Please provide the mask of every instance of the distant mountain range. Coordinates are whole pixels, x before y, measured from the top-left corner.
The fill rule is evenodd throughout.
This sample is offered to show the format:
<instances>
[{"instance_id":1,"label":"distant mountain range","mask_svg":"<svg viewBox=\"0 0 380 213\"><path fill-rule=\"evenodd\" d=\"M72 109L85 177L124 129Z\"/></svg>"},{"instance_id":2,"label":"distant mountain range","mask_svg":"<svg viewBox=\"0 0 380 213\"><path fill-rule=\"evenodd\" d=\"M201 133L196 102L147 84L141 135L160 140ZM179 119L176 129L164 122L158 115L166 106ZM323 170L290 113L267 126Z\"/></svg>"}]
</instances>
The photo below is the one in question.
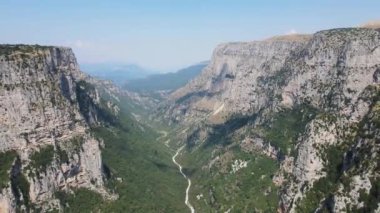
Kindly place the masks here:
<instances>
[{"instance_id":1,"label":"distant mountain range","mask_svg":"<svg viewBox=\"0 0 380 213\"><path fill-rule=\"evenodd\" d=\"M208 61L202 62L188 67L177 71L178 72L159 74L155 74L144 77L146 78L134 79L128 80L124 87L125 88L131 91L140 92L148 92L164 90L171 90L169 91L175 90L183 86L196 76L208 65Z\"/></svg>"},{"instance_id":2,"label":"distant mountain range","mask_svg":"<svg viewBox=\"0 0 380 213\"><path fill-rule=\"evenodd\" d=\"M132 64L121 64L103 63L98 64L81 64L81 70L95 77L106 80L111 80L116 84L120 86L125 85L126 81L135 79L144 78L154 73L154 71L146 69L138 65Z\"/></svg>"}]
</instances>

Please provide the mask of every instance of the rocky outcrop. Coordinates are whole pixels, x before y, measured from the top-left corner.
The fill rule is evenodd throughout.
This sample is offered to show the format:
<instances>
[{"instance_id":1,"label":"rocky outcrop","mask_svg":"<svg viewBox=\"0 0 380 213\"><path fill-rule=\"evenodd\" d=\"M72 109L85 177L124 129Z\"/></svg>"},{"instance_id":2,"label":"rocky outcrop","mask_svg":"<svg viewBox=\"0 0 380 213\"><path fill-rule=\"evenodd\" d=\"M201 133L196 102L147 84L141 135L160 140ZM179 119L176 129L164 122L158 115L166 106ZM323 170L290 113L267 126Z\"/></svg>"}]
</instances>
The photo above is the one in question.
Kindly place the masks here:
<instances>
[{"instance_id":1,"label":"rocky outcrop","mask_svg":"<svg viewBox=\"0 0 380 213\"><path fill-rule=\"evenodd\" d=\"M372 109L378 105L378 99L380 60L380 30L372 28L352 28L321 31L309 36L277 37L263 41L243 43L232 43L219 45L214 52L212 61L197 78L184 87L174 92L165 112L167 118L185 126L197 126L197 128L187 128L195 131L205 127L226 125L237 116L248 118L248 122L242 124L253 133L256 138L263 138L266 144L249 145L248 141L256 142L246 139L241 143L242 148L252 147L268 155L268 149L262 147L277 147L270 153L275 153L281 165L277 175L273 179L276 184L282 186L280 208L284 212L307 212L325 208L334 209L338 212L367 206L358 202L359 190L368 195L379 181L378 168L377 142L379 134L375 126L377 121L369 120L368 115L379 116ZM278 115L285 112L292 112L282 122L286 125L289 120L294 118L294 110L306 121L303 127L293 131L296 133L287 149L272 137L266 137L276 121ZM366 143L366 150L370 150L372 162L367 162L365 173L359 169L342 169L344 156L354 153L361 157L356 158L363 162L363 152L357 151ZM192 138L194 144L203 144L199 137ZM332 186L328 189L320 189L322 185ZM239 125L239 132L244 135L248 131L242 131ZM363 133L372 136L363 138ZM283 138L282 144L290 138ZM195 135L192 131L187 135Z\"/></svg>"},{"instance_id":2,"label":"rocky outcrop","mask_svg":"<svg viewBox=\"0 0 380 213\"><path fill-rule=\"evenodd\" d=\"M102 172L101 143L90 134L89 126L99 124L99 115L96 107L100 102L96 89L89 90L85 80L90 78L81 72L71 49L62 47L53 47L22 45L0 45L0 153L4 154L11 150L17 152L14 165L18 162L19 169L13 176L9 170L9 179L7 187L3 188L0 197L2 212L14 212L16 207L20 209L27 209L31 207L46 209L59 208L59 204L54 195L57 190L69 190L73 188L84 187L98 192L107 197L113 197L105 190ZM21 178L24 182L23 189L17 180Z\"/></svg>"},{"instance_id":3,"label":"rocky outcrop","mask_svg":"<svg viewBox=\"0 0 380 213\"><path fill-rule=\"evenodd\" d=\"M333 146L344 146L349 137L355 137L352 128L362 122L369 110L373 100L364 100L366 91L371 86L378 86L378 82L374 77L380 65L379 32L371 29L338 29L336 30L318 32L302 51L302 55L294 60L291 60L286 68L289 70L289 76L281 92L283 105L284 100L293 99L292 104L302 104L307 103L319 110L319 115L307 125L307 131L301 134L298 150L298 154L293 171L295 187L287 187L287 191L283 197L285 205L289 205L286 209L293 210L297 203L292 205L287 199L291 196L293 201L300 200L305 196L308 186L312 186L315 181L328 175L325 170L329 163L323 152Z\"/></svg>"}]
</instances>

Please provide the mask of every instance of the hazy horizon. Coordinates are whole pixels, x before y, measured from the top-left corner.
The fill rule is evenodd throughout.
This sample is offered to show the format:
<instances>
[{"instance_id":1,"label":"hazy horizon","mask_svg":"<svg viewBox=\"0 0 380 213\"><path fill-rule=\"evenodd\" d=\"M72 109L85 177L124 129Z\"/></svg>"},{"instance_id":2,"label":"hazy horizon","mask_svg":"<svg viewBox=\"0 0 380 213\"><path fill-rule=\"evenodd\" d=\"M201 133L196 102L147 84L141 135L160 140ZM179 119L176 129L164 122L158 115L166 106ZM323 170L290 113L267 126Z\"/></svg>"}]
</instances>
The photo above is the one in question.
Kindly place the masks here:
<instances>
[{"instance_id":1,"label":"hazy horizon","mask_svg":"<svg viewBox=\"0 0 380 213\"><path fill-rule=\"evenodd\" d=\"M255 1L239 0L235 1L221 0L185 0L181 1L167 0L91 1L52 1L36 2L16 0L0 3L1 15L0 27L7 30L0 35L0 43L23 43L47 45L69 46L73 48L80 64L116 63L121 64L136 64L147 69L162 72L174 71L202 61L209 60L213 50L219 43L225 42L258 40L276 35L295 33L312 33L319 30L333 28L357 26L362 23L379 18L377 11L380 6L380 2L336 1L325 0L316 2L306 2L299 0L294 0L285 2L269 1Z\"/></svg>"}]
</instances>

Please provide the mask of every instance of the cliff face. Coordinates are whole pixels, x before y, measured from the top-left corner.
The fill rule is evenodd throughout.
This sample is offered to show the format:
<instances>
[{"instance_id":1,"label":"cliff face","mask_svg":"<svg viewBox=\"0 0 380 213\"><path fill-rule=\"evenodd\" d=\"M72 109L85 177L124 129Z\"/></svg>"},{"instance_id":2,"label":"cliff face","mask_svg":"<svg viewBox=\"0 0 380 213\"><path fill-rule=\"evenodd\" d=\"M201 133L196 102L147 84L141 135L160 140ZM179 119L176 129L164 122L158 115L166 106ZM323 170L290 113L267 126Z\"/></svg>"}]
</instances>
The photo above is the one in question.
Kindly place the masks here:
<instances>
[{"instance_id":1,"label":"cliff face","mask_svg":"<svg viewBox=\"0 0 380 213\"><path fill-rule=\"evenodd\" d=\"M100 97L96 89L88 90L88 84L84 80L88 77L81 73L72 50L68 48L19 45L0 45L0 52L0 155L12 162L7 166L1 166L2 180L0 199L1 212L15 212L16 206L21 209L36 208L48 209L53 208L59 208L59 201L55 199L54 193L59 190L64 190L68 191L72 188L84 187L98 192L109 197L103 185L102 164L100 147L101 143L90 134L88 125L97 125L98 119L95 106Z\"/></svg>"},{"instance_id":2,"label":"cliff face","mask_svg":"<svg viewBox=\"0 0 380 213\"><path fill-rule=\"evenodd\" d=\"M187 85L172 94L171 102L166 108L166 117L187 127L187 142L200 147L222 127L224 138L235 138L228 142L239 146L243 150L252 149L259 150L259 153L277 159L280 166L271 181L279 188L280 199L279 208L285 212L303 212L326 209L342 212L355 209L374 210L380 208L370 195L379 188L379 143L378 118L380 67L380 31L376 29L362 28L351 28L322 31L310 36L276 37L265 41L245 43L233 43L221 45L215 50L211 64L203 70L202 74ZM236 124L236 118L241 118L240 123Z\"/></svg>"},{"instance_id":3,"label":"cliff face","mask_svg":"<svg viewBox=\"0 0 380 213\"><path fill-rule=\"evenodd\" d=\"M319 184L330 184L337 188L345 188L349 192L345 201L340 203L328 200L339 200L343 193L337 189L330 192L335 195L329 198L325 193L320 199L321 205L329 206L338 212L363 207L364 202L358 201L356 196L362 189L368 193L371 187L377 188L378 171L372 167L378 165L374 162L367 168L362 167L363 171L357 171L347 175L347 171L351 171L349 167L343 169L344 159L350 152L347 147L354 146L367 139L366 146L374 159L379 159L376 142L380 136L377 130L368 131L361 129L376 126L373 120L368 119L371 113L379 113L373 111L373 107L378 105L379 91L379 84L378 77L380 70L380 36L379 31L370 29L339 29L317 33L301 52L301 54L293 59L285 66L287 77L281 89L277 94L281 94L281 100L279 106L293 107L297 105L307 104L316 110L315 117L306 126L305 132L301 132L298 138L297 153L291 173L293 177L282 196L284 209L292 211L298 206L303 207L309 205L308 201ZM374 138L368 140L367 136L363 136L364 131ZM362 179L363 181L355 182L355 178ZM369 179L373 181L372 185L367 183ZM339 180L332 184L334 178ZM344 183L347 178L349 183ZM361 163L365 163L362 157Z\"/></svg>"},{"instance_id":4,"label":"cliff face","mask_svg":"<svg viewBox=\"0 0 380 213\"><path fill-rule=\"evenodd\" d=\"M246 114L252 112L258 111L264 106L268 104L270 97L266 96L266 90L269 85L265 85L261 80L275 74L275 72L281 69L289 55L300 48L309 40L309 36L300 36L288 36L278 37L259 42L237 43L229 43L219 45L214 52L211 63L207 66L199 76L184 87L178 90L171 95L171 99L178 103L170 110L176 115L175 119L189 121L194 114L199 115L203 118L206 116L210 122L215 123L223 122L230 114Z\"/></svg>"}]
</instances>

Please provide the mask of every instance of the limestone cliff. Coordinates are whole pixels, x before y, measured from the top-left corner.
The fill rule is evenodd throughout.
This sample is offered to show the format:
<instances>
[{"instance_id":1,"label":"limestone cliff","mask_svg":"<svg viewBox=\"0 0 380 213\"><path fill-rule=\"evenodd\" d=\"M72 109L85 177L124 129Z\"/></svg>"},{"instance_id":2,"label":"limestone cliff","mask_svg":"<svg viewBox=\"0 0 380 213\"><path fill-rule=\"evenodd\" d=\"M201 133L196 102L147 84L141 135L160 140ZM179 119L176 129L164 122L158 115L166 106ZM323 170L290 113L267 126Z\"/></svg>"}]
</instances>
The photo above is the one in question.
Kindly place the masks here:
<instances>
[{"instance_id":1,"label":"limestone cliff","mask_svg":"<svg viewBox=\"0 0 380 213\"><path fill-rule=\"evenodd\" d=\"M309 36L305 35L277 37L262 41L242 43L231 43L219 45L214 52L212 60L199 76L185 86L172 94L170 103L166 104L165 113L167 118L182 125L187 133L187 143L199 147L220 129L224 138L234 138L230 143L237 144L244 150L255 149L272 158L276 158L280 166L272 180L280 189L279 211L287 212L306 212L326 209L337 212L359 209L366 211L379 211L378 200L373 200L373 195L379 187L379 120L380 30L373 28L352 28L321 31Z\"/></svg>"},{"instance_id":2,"label":"limestone cliff","mask_svg":"<svg viewBox=\"0 0 380 213\"><path fill-rule=\"evenodd\" d=\"M69 191L74 188L84 187L98 192L109 198L113 197L105 189L103 180L101 150L102 143L91 135L89 129L90 125L99 125L102 114L99 114L99 95L97 90L86 81L89 77L80 72L76 59L71 49L62 47L52 47L33 45L0 45L0 155L9 160L11 164L1 165L0 212L13 212L17 210L38 210L59 209L59 202L55 197L55 192L62 190Z\"/></svg>"},{"instance_id":3,"label":"limestone cliff","mask_svg":"<svg viewBox=\"0 0 380 213\"><path fill-rule=\"evenodd\" d=\"M296 51L300 48L309 40L310 36L304 35L294 36L288 36L276 37L263 41L240 43L229 43L219 45L214 52L211 63L207 66L199 76L184 87L178 90L171 95L171 99L177 103L172 110L177 120L183 121L182 116L186 122L188 116L193 116L193 114L201 115L201 117L207 116L209 121L216 123L223 122L230 115L236 113L246 113L258 111L268 103L270 97L265 95L266 86L261 80L273 75L284 66L285 61L292 52Z\"/></svg>"}]
</instances>

